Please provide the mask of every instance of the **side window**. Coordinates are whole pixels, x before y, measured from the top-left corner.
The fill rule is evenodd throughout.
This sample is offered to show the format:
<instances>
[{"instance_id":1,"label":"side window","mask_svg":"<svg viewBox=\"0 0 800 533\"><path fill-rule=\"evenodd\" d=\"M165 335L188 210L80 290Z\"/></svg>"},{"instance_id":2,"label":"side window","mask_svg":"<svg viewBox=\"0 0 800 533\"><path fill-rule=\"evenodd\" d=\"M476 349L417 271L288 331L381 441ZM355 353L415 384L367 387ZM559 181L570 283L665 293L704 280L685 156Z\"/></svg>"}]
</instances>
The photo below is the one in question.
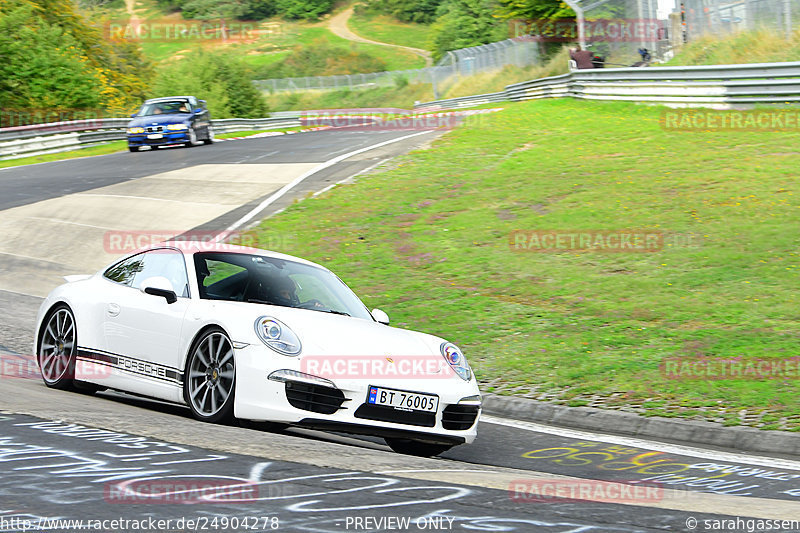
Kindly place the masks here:
<instances>
[{"instance_id":1,"label":"side window","mask_svg":"<svg viewBox=\"0 0 800 533\"><path fill-rule=\"evenodd\" d=\"M143 260L144 254L138 254L120 262L106 270L103 276L110 280L121 284L130 286L136 274L142 270L143 266Z\"/></svg>"},{"instance_id":2,"label":"side window","mask_svg":"<svg viewBox=\"0 0 800 533\"><path fill-rule=\"evenodd\" d=\"M245 268L228 262L202 258L196 255L195 262L200 290L200 297L206 299L217 299L239 301L243 300L245 288L248 286L249 274Z\"/></svg>"},{"instance_id":3,"label":"side window","mask_svg":"<svg viewBox=\"0 0 800 533\"><path fill-rule=\"evenodd\" d=\"M158 276L164 277L170 281L176 294L180 297L189 297L188 280L183 254L177 251L168 249L158 249L146 252L143 256L143 266L137 272L131 285L133 288L140 289L143 281L151 277Z\"/></svg>"}]
</instances>

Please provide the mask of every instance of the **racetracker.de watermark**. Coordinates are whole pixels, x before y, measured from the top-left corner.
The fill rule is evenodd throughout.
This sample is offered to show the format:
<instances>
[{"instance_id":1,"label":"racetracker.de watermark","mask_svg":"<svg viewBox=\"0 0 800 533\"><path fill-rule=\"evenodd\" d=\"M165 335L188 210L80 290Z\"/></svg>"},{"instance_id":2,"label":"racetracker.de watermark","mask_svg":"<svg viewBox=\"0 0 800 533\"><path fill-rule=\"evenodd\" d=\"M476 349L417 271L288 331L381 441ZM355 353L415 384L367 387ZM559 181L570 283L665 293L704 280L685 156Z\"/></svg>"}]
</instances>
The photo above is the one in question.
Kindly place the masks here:
<instances>
[{"instance_id":1,"label":"racetracker.de watermark","mask_svg":"<svg viewBox=\"0 0 800 533\"><path fill-rule=\"evenodd\" d=\"M663 38L665 25L663 21L656 19L633 19L610 18L602 19L586 20L584 24L584 39L588 42L596 41L605 42L631 42L656 41ZM565 19L513 19L509 21L509 34L511 38L520 38L529 37L537 41L552 42L572 42L579 39L577 21L573 18Z\"/></svg>"},{"instance_id":2,"label":"racetracker.de watermark","mask_svg":"<svg viewBox=\"0 0 800 533\"><path fill-rule=\"evenodd\" d=\"M178 476L173 478L135 480L123 482L109 482L105 484L103 493L105 502L116 504L160 504L235 503L257 501L261 495L259 484L246 481L204 477ZM275 488L282 493L266 495L270 497L278 497L285 496L282 489Z\"/></svg>"},{"instance_id":3,"label":"racetracker.de watermark","mask_svg":"<svg viewBox=\"0 0 800 533\"><path fill-rule=\"evenodd\" d=\"M661 128L668 131L763 131L767 132L796 131L800 130L800 111L786 109L764 110L745 110L741 111L731 110L684 109L686 110L663 110L660 119Z\"/></svg>"},{"instance_id":4,"label":"racetracker.de watermark","mask_svg":"<svg viewBox=\"0 0 800 533\"><path fill-rule=\"evenodd\" d=\"M155 246L161 245L181 249L197 249L210 252L233 250L237 246L283 250L295 242L295 234L270 234L255 236L250 234L233 231L216 231L194 230L186 232L171 230L145 230L139 231L117 230L106 231L103 239L104 251L111 254L124 254Z\"/></svg>"},{"instance_id":5,"label":"racetracker.de watermark","mask_svg":"<svg viewBox=\"0 0 800 533\"><path fill-rule=\"evenodd\" d=\"M342 356L330 355L320 356L309 355L301 357L300 372L328 379L378 379L382 378L405 379L448 379L455 375L454 371L441 355L406 355L398 356L368 355Z\"/></svg>"},{"instance_id":6,"label":"racetracker.de watermark","mask_svg":"<svg viewBox=\"0 0 800 533\"><path fill-rule=\"evenodd\" d=\"M32 355L0 354L0 379L24 379L41 380L42 376L36 357ZM104 379L110 376L111 368L89 361L78 359L72 363L71 371L73 378L80 381L96 381ZM47 365L49 356L46 352L41 358Z\"/></svg>"},{"instance_id":7,"label":"racetracker.de watermark","mask_svg":"<svg viewBox=\"0 0 800 533\"><path fill-rule=\"evenodd\" d=\"M673 380L726 380L735 379L742 380L797 379L800 375L800 357L744 359L740 357L720 358L700 356L702 357L676 357L664 359L659 366L662 377Z\"/></svg>"},{"instance_id":8,"label":"racetracker.de watermark","mask_svg":"<svg viewBox=\"0 0 800 533\"><path fill-rule=\"evenodd\" d=\"M305 126L322 126L351 129L360 131L373 130L387 130L420 131L438 129L450 129L460 125L475 127L482 127L488 124L488 115L501 110L502 108L438 112L419 114L375 111L366 113L362 110L356 109L343 109L332 111L308 112L299 118Z\"/></svg>"},{"instance_id":9,"label":"racetracker.de watermark","mask_svg":"<svg viewBox=\"0 0 800 533\"><path fill-rule=\"evenodd\" d=\"M632 253L646 253L678 248L696 248L702 246L703 236L697 233L682 233L654 230L623 229L619 230L598 229L594 230L554 229L544 229L542 230L515 230L510 233L508 242L510 250L516 252L533 252L546 253L579 252Z\"/></svg>"},{"instance_id":10,"label":"racetracker.de watermark","mask_svg":"<svg viewBox=\"0 0 800 533\"><path fill-rule=\"evenodd\" d=\"M282 33L281 27L279 23L265 24L253 21L227 20L223 19L201 20L181 20L159 19L137 20L123 19L109 21L103 28L106 38L119 41L124 40L146 42L170 42L203 43L241 41L249 41L264 36L276 36Z\"/></svg>"},{"instance_id":11,"label":"racetracker.de watermark","mask_svg":"<svg viewBox=\"0 0 800 533\"><path fill-rule=\"evenodd\" d=\"M591 251L616 253L623 252L655 252L663 249L663 233L656 231L628 230L514 230L509 237L509 246L512 251L521 252L546 252Z\"/></svg>"},{"instance_id":12,"label":"racetracker.de watermark","mask_svg":"<svg viewBox=\"0 0 800 533\"><path fill-rule=\"evenodd\" d=\"M614 482L584 479L557 479L523 479L515 480L509 483L509 496L514 502L533 503L596 502L625 504L651 502L661 502L664 496L663 489L657 484L639 481L623 482Z\"/></svg>"},{"instance_id":13,"label":"racetracker.de watermark","mask_svg":"<svg viewBox=\"0 0 800 533\"><path fill-rule=\"evenodd\" d=\"M35 125L38 132L69 132L102 127L102 118L106 116L106 112L100 109L44 108L1 108L0 113L0 128L9 128L25 130Z\"/></svg>"}]
</instances>

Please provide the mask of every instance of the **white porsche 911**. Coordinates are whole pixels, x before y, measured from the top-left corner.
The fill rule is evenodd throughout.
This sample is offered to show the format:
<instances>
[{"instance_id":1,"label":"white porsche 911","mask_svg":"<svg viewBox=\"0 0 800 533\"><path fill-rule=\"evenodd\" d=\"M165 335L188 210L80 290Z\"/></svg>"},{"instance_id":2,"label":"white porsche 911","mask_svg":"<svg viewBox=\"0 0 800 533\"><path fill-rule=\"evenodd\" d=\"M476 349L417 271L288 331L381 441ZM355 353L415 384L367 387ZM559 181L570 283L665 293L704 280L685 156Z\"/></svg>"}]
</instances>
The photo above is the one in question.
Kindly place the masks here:
<instances>
[{"instance_id":1,"label":"white porsche 911","mask_svg":"<svg viewBox=\"0 0 800 533\"><path fill-rule=\"evenodd\" d=\"M66 389L75 385L96 390L114 389L188 405L195 418L212 423L233 418L379 436L396 452L429 456L474 440L481 407L478 385L461 351L451 343L431 335L390 327L388 316L377 308L371 312L335 274L320 265L287 255L231 245L213 249L200 243L158 246L127 256L93 275L67 277L67 283L51 291L38 312L35 350L43 379L48 387Z\"/></svg>"}]
</instances>

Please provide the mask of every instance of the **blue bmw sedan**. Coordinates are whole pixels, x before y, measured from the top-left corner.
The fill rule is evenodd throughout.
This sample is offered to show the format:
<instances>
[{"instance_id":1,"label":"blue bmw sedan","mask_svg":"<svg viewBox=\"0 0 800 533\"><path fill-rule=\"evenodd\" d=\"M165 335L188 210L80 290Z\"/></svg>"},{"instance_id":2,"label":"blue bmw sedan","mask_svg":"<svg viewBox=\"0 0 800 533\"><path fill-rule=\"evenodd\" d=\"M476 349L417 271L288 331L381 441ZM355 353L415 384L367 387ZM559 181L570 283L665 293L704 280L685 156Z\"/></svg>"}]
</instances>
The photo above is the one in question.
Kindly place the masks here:
<instances>
[{"instance_id":1,"label":"blue bmw sedan","mask_svg":"<svg viewBox=\"0 0 800 533\"><path fill-rule=\"evenodd\" d=\"M213 132L208 109L204 100L199 100L193 96L174 96L146 100L138 112L132 115L132 119L127 128L127 137L129 150L136 153L141 147L148 146L152 149L157 149L162 146L181 144L188 147L196 144L200 141L210 145L213 141Z\"/></svg>"}]
</instances>

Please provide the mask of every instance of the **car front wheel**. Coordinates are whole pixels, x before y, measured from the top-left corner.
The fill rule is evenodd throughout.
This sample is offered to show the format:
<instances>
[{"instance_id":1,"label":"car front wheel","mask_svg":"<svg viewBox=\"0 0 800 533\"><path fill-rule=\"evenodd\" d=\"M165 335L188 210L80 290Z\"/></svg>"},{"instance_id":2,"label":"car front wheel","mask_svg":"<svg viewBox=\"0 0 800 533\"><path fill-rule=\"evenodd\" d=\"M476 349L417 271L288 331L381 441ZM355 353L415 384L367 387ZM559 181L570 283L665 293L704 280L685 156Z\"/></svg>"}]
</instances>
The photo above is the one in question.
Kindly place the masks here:
<instances>
[{"instance_id":1,"label":"car front wheel","mask_svg":"<svg viewBox=\"0 0 800 533\"><path fill-rule=\"evenodd\" d=\"M189 140L183 144L187 147L191 147L197 144L197 135L193 127L188 130Z\"/></svg>"},{"instance_id":2,"label":"car front wheel","mask_svg":"<svg viewBox=\"0 0 800 533\"><path fill-rule=\"evenodd\" d=\"M207 138L202 142L207 145L212 144L214 141L214 134L213 129L210 125L207 129Z\"/></svg>"},{"instance_id":3,"label":"car front wheel","mask_svg":"<svg viewBox=\"0 0 800 533\"><path fill-rule=\"evenodd\" d=\"M48 387L59 389L68 389L72 387L74 378L77 347L77 335L74 315L69 307L63 304L53 309L44 320L40 334L37 358L43 380Z\"/></svg>"},{"instance_id":4,"label":"car front wheel","mask_svg":"<svg viewBox=\"0 0 800 533\"><path fill-rule=\"evenodd\" d=\"M137 152L139 151L139 147L134 146L130 146L128 147L130 152Z\"/></svg>"},{"instance_id":5,"label":"car front wheel","mask_svg":"<svg viewBox=\"0 0 800 533\"><path fill-rule=\"evenodd\" d=\"M235 373L235 361L232 343L226 334L221 329L215 328L205 332L194 344L189 356L184 379L184 397L192 412L193 416L199 420L215 423L232 419L234 399Z\"/></svg>"}]
</instances>

